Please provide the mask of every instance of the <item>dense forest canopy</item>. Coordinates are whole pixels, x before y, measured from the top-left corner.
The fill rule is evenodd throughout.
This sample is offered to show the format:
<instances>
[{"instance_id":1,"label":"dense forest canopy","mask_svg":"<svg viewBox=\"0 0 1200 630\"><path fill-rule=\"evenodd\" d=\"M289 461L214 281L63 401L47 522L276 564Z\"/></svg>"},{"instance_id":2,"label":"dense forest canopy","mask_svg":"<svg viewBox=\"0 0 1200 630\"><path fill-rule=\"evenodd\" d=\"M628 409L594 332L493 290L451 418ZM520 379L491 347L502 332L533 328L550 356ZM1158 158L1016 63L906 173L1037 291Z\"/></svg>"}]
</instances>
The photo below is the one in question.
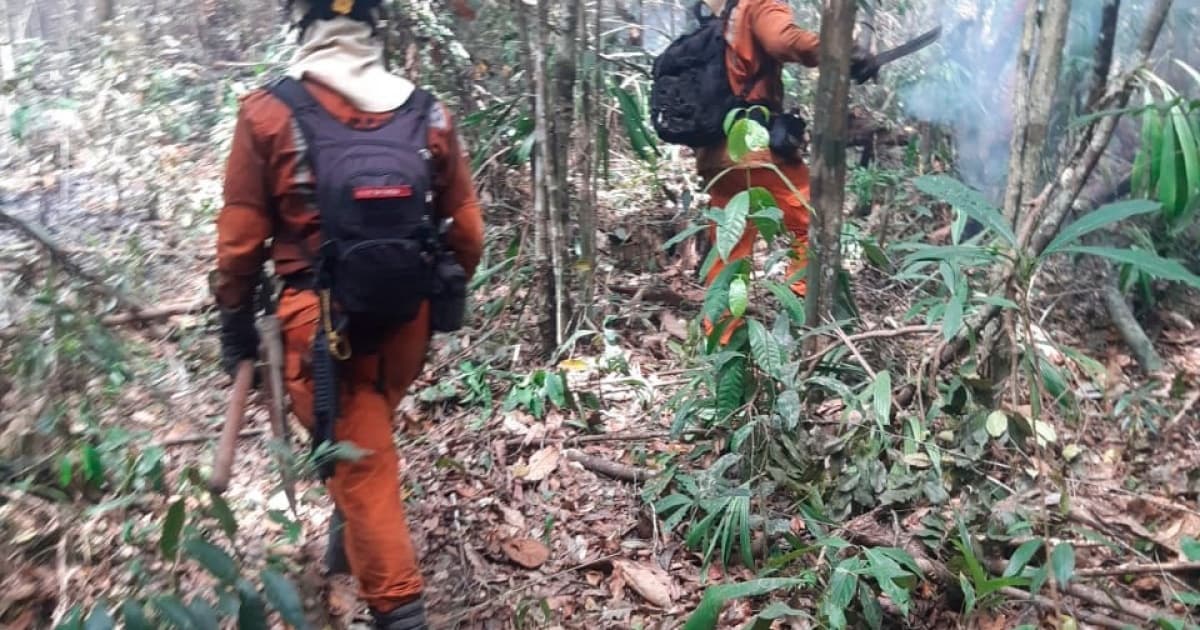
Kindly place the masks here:
<instances>
[{"instance_id":1,"label":"dense forest canopy","mask_svg":"<svg viewBox=\"0 0 1200 630\"><path fill-rule=\"evenodd\" d=\"M466 327L433 338L424 369L395 414L395 442L431 627L478 628L1197 628L1200 611L1200 2L1185 0L790 0L795 23L822 37L816 67L783 66L784 107L805 119L807 268L795 277L796 228L783 211L789 190L748 183L727 197L712 176L699 174L700 152L659 139L651 114L655 58L700 23L687 0L388 0L378 27L389 69L435 94L454 121L484 213L487 247L471 284ZM230 0L5 0L0 9L0 623L7 628L347 627L366 614L353 589L324 571L331 499L319 476L323 461L365 456L348 442L312 453L307 433L263 383L249 394L227 489L213 490L214 460L234 389L221 364L220 315L209 289L226 168L243 98L285 73L299 41L283 3ZM768 127L747 110L728 119L722 157L737 163L768 147ZM853 83L854 64L938 28L936 42L879 68L875 80ZM263 373L293 377L307 366L262 357ZM746 233L748 257L733 255Z\"/></svg>"}]
</instances>

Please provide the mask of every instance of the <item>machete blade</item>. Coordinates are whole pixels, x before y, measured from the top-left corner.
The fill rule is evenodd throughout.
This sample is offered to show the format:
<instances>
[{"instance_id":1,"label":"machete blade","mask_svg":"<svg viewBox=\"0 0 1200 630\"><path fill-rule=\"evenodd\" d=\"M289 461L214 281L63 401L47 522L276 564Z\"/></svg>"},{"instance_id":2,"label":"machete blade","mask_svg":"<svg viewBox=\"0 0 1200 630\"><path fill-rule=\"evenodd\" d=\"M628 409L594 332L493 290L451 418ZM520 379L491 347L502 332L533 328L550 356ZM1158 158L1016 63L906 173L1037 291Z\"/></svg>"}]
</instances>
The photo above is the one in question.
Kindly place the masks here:
<instances>
[{"instance_id":1,"label":"machete blade","mask_svg":"<svg viewBox=\"0 0 1200 630\"><path fill-rule=\"evenodd\" d=\"M878 53L875 57L876 66L882 66L914 53L930 45L939 39L942 29L941 24L934 28L908 41L893 48Z\"/></svg>"}]
</instances>

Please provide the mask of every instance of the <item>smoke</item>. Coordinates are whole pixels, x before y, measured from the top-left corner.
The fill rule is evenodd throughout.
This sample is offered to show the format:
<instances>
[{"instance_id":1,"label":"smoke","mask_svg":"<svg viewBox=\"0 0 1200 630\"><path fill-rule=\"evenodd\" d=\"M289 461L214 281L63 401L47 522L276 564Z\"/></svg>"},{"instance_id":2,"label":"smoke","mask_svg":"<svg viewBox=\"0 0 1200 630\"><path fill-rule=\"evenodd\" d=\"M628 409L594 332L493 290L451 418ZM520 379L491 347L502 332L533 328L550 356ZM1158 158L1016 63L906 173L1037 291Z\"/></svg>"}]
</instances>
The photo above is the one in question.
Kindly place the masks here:
<instances>
[{"instance_id":1,"label":"smoke","mask_svg":"<svg viewBox=\"0 0 1200 630\"><path fill-rule=\"evenodd\" d=\"M1013 96L1016 77L1015 67L1022 34L1025 0L969 0L945 3L930 16L943 26L943 34L939 44L940 58L935 56L913 81L900 89L899 101L907 115L914 119L935 124L949 131L953 142L955 164L962 179L998 204L1006 181L1014 114ZM1068 44L1064 56L1064 73L1078 79L1090 76L1091 53L1099 28L1100 2L1076 2L1068 34ZM1061 81L1060 90L1072 82Z\"/></svg>"}]
</instances>

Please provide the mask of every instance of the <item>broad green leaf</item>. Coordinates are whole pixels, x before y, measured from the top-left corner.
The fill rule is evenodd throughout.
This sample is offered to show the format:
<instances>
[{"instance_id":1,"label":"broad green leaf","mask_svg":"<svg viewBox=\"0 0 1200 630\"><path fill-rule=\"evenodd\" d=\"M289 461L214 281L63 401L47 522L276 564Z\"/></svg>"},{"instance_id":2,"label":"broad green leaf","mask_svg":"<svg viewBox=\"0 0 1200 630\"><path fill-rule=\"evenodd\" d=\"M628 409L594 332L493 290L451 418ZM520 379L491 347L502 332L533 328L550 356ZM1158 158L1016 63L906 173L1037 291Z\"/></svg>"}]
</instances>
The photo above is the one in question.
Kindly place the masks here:
<instances>
[{"instance_id":1,"label":"broad green leaf","mask_svg":"<svg viewBox=\"0 0 1200 630\"><path fill-rule=\"evenodd\" d=\"M73 477L73 461L67 456L62 456L59 461L59 485L65 489L70 487Z\"/></svg>"},{"instance_id":2,"label":"broad green leaf","mask_svg":"<svg viewBox=\"0 0 1200 630\"><path fill-rule=\"evenodd\" d=\"M144 605L140 602L133 600L128 600L121 606L121 613L124 624L125 630L153 630L154 627L146 616Z\"/></svg>"},{"instance_id":3,"label":"broad green leaf","mask_svg":"<svg viewBox=\"0 0 1200 630\"><path fill-rule=\"evenodd\" d=\"M769 132L764 126L755 120L750 118L746 119L747 124L746 135L746 145L750 152L762 151L769 147Z\"/></svg>"},{"instance_id":4,"label":"broad green leaf","mask_svg":"<svg viewBox=\"0 0 1200 630\"><path fill-rule=\"evenodd\" d=\"M1011 577L1018 576L1041 547L1041 539L1035 539L1023 543L1013 554L1002 577Z\"/></svg>"},{"instance_id":5,"label":"broad green leaf","mask_svg":"<svg viewBox=\"0 0 1200 630\"><path fill-rule=\"evenodd\" d=\"M721 212L721 219L717 225L717 249L722 260L729 262L733 251L745 233L750 201L750 195L748 191L742 191L733 197Z\"/></svg>"},{"instance_id":6,"label":"broad green leaf","mask_svg":"<svg viewBox=\"0 0 1200 630\"><path fill-rule=\"evenodd\" d=\"M81 450L81 467L85 480L93 484L98 484L103 480L104 472L104 467L98 452L92 445L85 445Z\"/></svg>"},{"instance_id":7,"label":"broad green leaf","mask_svg":"<svg viewBox=\"0 0 1200 630\"><path fill-rule=\"evenodd\" d=\"M806 578L764 578L733 584L726 584L710 587L706 590L698 607L689 617L683 630L711 630L717 627L721 610L728 601L742 598L757 597L771 593L810 585L814 582L810 576Z\"/></svg>"},{"instance_id":8,"label":"broad green leaf","mask_svg":"<svg viewBox=\"0 0 1200 630\"><path fill-rule=\"evenodd\" d=\"M873 590L865 583L861 583L858 589L860 611L868 626L872 630L881 630L883 626L883 612L878 600Z\"/></svg>"},{"instance_id":9,"label":"broad green leaf","mask_svg":"<svg viewBox=\"0 0 1200 630\"><path fill-rule=\"evenodd\" d=\"M1168 115L1165 120L1162 142L1161 172L1158 181L1157 194L1167 213L1172 220L1180 214L1182 202L1186 203L1185 195L1183 199L1179 187L1179 166L1177 158L1178 147L1175 120L1172 116Z\"/></svg>"},{"instance_id":10,"label":"broad green leaf","mask_svg":"<svg viewBox=\"0 0 1200 630\"><path fill-rule=\"evenodd\" d=\"M732 315L736 318L740 318L744 316L748 307L748 289L746 281L742 276L738 276L730 283L729 290L729 308Z\"/></svg>"},{"instance_id":11,"label":"broad green leaf","mask_svg":"<svg viewBox=\"0 0 1200 630\"><path fill-rule=\"evenodd\" d=\"M1190 219L1200 207L1200 148L1187 116L1179 105L1171 109L1181 157L1183 169L1180 173L1183 190L1179 191L1179 210L1174 216L1173 228L1177 231L1190 225Z\"/></svg>"},{"instance_id":12,"label":"broad green leaf","mask_svg":"<svg viewBox=\"0 0 1200 630\"><path fill-rule=\"evenodd\" d=\"M789 426L794 426L794 423L798 422L801 411L801 402L799 394L796 390L789 389L781 393L776 400L776 413L782 418L789 423Z\"/></svg>"},{"instance_id":13,"label":"broad green leaf","mask_svg":"<svg viewBox=\"0 0 1200 630\"><path fill-rule=\"evenodd\" d=\"M1200 561L1200 542L1193 538L1189 537L1185 537L1180 541L1182 551L1189 562L1195 562Z\"/></svg>"},{"instance_id":14,"label":"broad green leaf","mask_svg":"<svg viewBox=\"0 0 1200 630\"><path fill-rule=\"evenodd\" d=\"M1008 431L1008 416L1002 411L997 410L992 412L988 417L986 423L986 429L989 435L994 438L1000 438Z\"/></svg>"},{"instance_id":15,"label":"broad green leaf","mask_svg":"<svg viewBox=\"0 0 1200 630\"><path fill-rule=\"evenodd\" d=\"M730 159L735 164L741 162L745 156L750 150L748 144L748 123L747 119L743 117L738 119L731 125L727 134L727 148Z\"/></svg>"},{"instance_id":16,"label":"broad green leaf","mask_svg":"<svg viewBox=\"0 0 1200 630\"><path fill-rule=\"evenodd\" d=\"M789 286L774 282L767 284L768 288L780 303L794 326L800 327L804 326L806 320L805 305L801 298L796 295Z\"/></svg>"},{"instance_id":17,"label":"broad green leaf","mask_svg":"<svg viewBox=\"0 0 1200 630\"><path fill-rule=\"evenodd\" d=\"M911 602L911 593L895 581L900 578L910 577L909 573L903 569L889 556L877 548L869 548L864 551L867 561L866 571L874 579L881 590L886 595L900 608L901 612L907 616Z\"/></svg>"},{"instance_id":18,"label":"broad green leaf","mask_svg":"<svg viewBox=\"0 0 1200 630\"><path fill-rule=\"evenodd\" d=\"M231 543L235 541L238 528L237 520L225 499L216 493L210 493L211 507L211 511L213 516L218 522Z\"/></svg>"},{"instance_id":19,"label":"broad green leaf","mask_svg":"<svg viewBox=\"0 0 1200 630\"><path fill-rule=\"evenodd\" d=\"M209 602L197 596L188 605L188 610L190 613L197 630L220 630L220 626L217 612Z\"/></svg>"},{"instance_id":20,"label":"broad green leaf","mask_svg":"<svg viewBox=\"0 0 1200 630\"><path fill-rule=\"evenodd\" d=\"M809 618L808 613L802 610L796 609L782 602L775 601L771 603L761 612L756 617L757 620L766 621L772 621L790 617L797 618Z\"/></svg>"},{"instance_id":21,"label":"broad green leaf","mask_svg":"<svg viewBox=\"0 0 1200 630\"><path fill-rule=\"evenodd\" d=\"M848 608L858 587L859 578L856 572L861 569L861 561L856 558L851 558L842 561L834 570L821 605L821 612L827 619L830 627L840 630L846 627L846 621L845 612Z\"/></svg>"},{"instance_id":22,"label":"broad green leaf","mask_svg":"<svg viewBox=\"0 0 1200 630\"><path fill-rule=\"evenodd\" d=\"M730 452L736 452L740 451L742 446L757 427L756 422L750 422L736 429L730 439L729 446Z\"/></svg>"},{"instance_id":23,"label":"broad green leaf","mask_svg":"<svg viewBox=\"0 0 1200 630\"><path fill-rule=\"evenodd\" d=\"M279 612L284 621L298 630L302 630L308 628L305 616L301 598L294 586L286 577L272 570L268 569L262 572L261 577L264 588L264 593L267 600L274 609Z\"/></svg>"},{"instance_id":24,"label":"broad green leaf","mask_svg":"<svg viewBox=\"0 0 1200 630\"><path fill-rule=\"evenodd\" d=\"M221 549L203 540L192 538L185 542L184 547L185 553L197 562L215 577L226 584L232 584L237 580L239 572L236 561Z\"/></svg>"},{"instance_id":25,"label":"broad green leaf","mask_svg":"<svg viewBox=\"0 0 1200 630\"><path fill-rule=\"evenodd\" d=\"M992 206L981 194L955 179L944 175L918 177L914 182L915 187L922 192L946 202L975 220L1002 238L1011 246L1016 245L1016 237L999 210Z\"/></svg>"},{"instance_id":26,"label":"broad green leaf","mask_svg":"<svg viewBox=\"0 0 1200 630\"><path fill-rule=\"evenodd\" d=\"M679 244L685 241L689 238L709 228L708 224L692 224L674 236L661 246L661 251L666 251Z\"/></svg>"},{"instance_id":27,"label":"broad green leaf","mask_svg":"<svg viewBox=\"0 0 1200 630\"><path fill-rule=\"evenodd\" d=\"M632 146L640 159L644 161L653 161L658 152L657 148L653 139L653 134L648 131L645 125L644 116L634 96L627 90L618 86L613 86L612 93L617 98L622 117L622 121Z\"/></svg>"},{"instance_id":28,"label":"broad green leaf","mask_svg":"<svg viewBox=\"0 0 1200 630\"><path fill-rule=\"evenodd\" d=\"M1057 434L1056 430L1051 422L1043 420L1038 420L1034 422L1034 434L1039 445L1044 447L1049 444L1053 444L1057 442Z\"/></svg>"},{"instance_id":29,"label":"broad green leaf","mask_svg":"<svg viewBox=\"0 0 1200 630\"><path fill-rule=\"evenodd\" d=\"M953 340L963 328L965 312L965 294L963 295L953 295L947 305L943 318L942 327L943 337L948 341Z\"/></svg>"},{"instance_id":30,"label":"broad green leaf","mask_svg":"<svg viewBox=\"0 0 1200 630\"><path fill-rule=\"evenodd\" d=\"M1177 261L1160 257L1155 254L1139 250L1103 247L1081 246L1066 247L1063 251L1097 256L1121 263L1130 265L1144 273L1160 279L1184 283L1195 288L1200 288L1200 277L1193 274Z\"/></svg>"},{"instance_id":31,"label":"broad green leaf","mask_svg":"<svg viewBox=\"0 0 1200 630\"><path fill-rule=\"evenodd\" d=\"M116 622L108 610L108 603L102 600L95 604L83 625L84 630L112 630L115 626Z\"/></svg>"},{"instance_id":32,"label":"broad green leaf","mask_svg":"<svg viewBox=\"0 0 1200 630\"><path fill-rule=\"evenodd\" d=\"M180 599L173 596L157 596L152 601L152 606L157 612L160 620L165 622L168 626L180 630L198 630L190 612Z\"/></svg>"},{"instance_id":33,"label":"broad green leaf","mask_svg":"<svg viewBox=\"0 0 1200 630\"><path fill-rule=\"evenodd\" d=\"M739 357L731 360L723 366L719 372L719 378L717 388L717 411L719 420L725 420L738 411L744 403L746 367L746 363L744 358Z\"/></svg>"},{"instance_id":34,"label":"broad green leaf","mask_svg":"<svg viewBox=\"0 0 1200 630\"><path fill-rule=\"evenodd\" d=\"M82 630L83 626L83 610L81 606L77 604L70 609L56 628L56 630Z\"/></svg>"},{"instance_id":35,"label":"broad green leaf","mask_svg":"<svg viewBox=\"0 0 1200 630\"><path fill-rule=\"evenodd\" d=\"M975 590L971 582L965 575L960 573L959 576L959 584L964 597L964 615L970 615L974 611L976 604L976 597Z\"/></svg>"},{"instance_id":36,"label":"broad green leaf","mask_svg":"<svg viewBox=\"0 0 1200 630\"><path fill-rule=\"evenodd\" d=\"M185 504L182 498L171 505L163 524L159 547L165 559L169 561L174 561L178 553L180 536L184 522L185 512Z\"/></svg>"},{"instance_id":37,"label":"broad green leaf","mask_svg":"<svg viewBox=\"0 0 1200 630\"><path fill-rule=\"evenodd\" d=\"M1104 206L1088 214L1064 228L1054 240L1047 246L1042 255L1044 257L1052 255L1060 251L1066 246L1079 243L1083 236L1129 218L1157 211L1161 208L1161 203L1145 200L1129 200Z\"/></svg>"},{"instance_id":38,"label":"broad green leaf","mask_svg":"<svg viewBox=\"0 0 1200 630\"><path fill-rule=\"evenodd\" d=\"M237 586L237 592L239 600L238 623L238 630L267 630L268 626L267 615L264 603L257 589L249 582L245 580L239 580Z\"/></svg>"},{"instance_id":39,"label":"broad green leaf","mask_svg":"<svg viewBox=\"0 0 1200 630\"><path fill-rule=\"evenodd\" d=\"M872 390L873 394L873 409L878 422L881 426L890 424L892 404L892 379L889 371L885 370L878 373L874 382Z\"/></svg>"},{"instance_id":40,"label":"broad green leaf","mask_svg":"<svg viewBox=\"0 0 1200 630\"><path fill-rule=\"evenodd\" d=\"M1057 544L1051 553L1051 565L1056 583L1061 586L1065 586L1073 579L1075 572L1075 553L1071 544L1067 543Z\"/></svg>"},{"instance_id":41,"label":"broad green leaf","mask_svg":"<svg viewBox=\"0 0 1200 630\"><path fill-rule=\"evenodd\" d=\"M763 324L754 319L748 319L749 333L752 355L759 368L773 378L778 379L782 378L785 359L783 349Z\"/></svg>"}]
</instances>

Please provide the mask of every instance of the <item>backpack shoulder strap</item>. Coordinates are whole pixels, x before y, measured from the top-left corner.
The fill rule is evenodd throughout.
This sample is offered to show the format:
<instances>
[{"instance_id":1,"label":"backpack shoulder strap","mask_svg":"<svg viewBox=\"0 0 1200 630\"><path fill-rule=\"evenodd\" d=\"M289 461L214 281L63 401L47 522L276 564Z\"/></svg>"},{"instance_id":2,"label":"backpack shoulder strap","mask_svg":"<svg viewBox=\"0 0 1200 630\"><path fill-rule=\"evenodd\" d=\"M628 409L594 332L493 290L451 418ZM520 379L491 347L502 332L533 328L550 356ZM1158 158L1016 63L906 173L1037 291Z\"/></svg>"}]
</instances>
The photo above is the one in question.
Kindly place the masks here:
<instances>
[{"instance_id":1,"label":"backpack shoulder strap","mask_svg":"<svg viewBox=\"0 0 1200 630\"><path fill-rule=\"evenodd\" d=\"M320 106L312 95L303 86L301 82L291 77L284 77L274 82L267 87L268 92L283 102L295 113L306 111L320 110Z\"/></svg>"}]
</instances>

